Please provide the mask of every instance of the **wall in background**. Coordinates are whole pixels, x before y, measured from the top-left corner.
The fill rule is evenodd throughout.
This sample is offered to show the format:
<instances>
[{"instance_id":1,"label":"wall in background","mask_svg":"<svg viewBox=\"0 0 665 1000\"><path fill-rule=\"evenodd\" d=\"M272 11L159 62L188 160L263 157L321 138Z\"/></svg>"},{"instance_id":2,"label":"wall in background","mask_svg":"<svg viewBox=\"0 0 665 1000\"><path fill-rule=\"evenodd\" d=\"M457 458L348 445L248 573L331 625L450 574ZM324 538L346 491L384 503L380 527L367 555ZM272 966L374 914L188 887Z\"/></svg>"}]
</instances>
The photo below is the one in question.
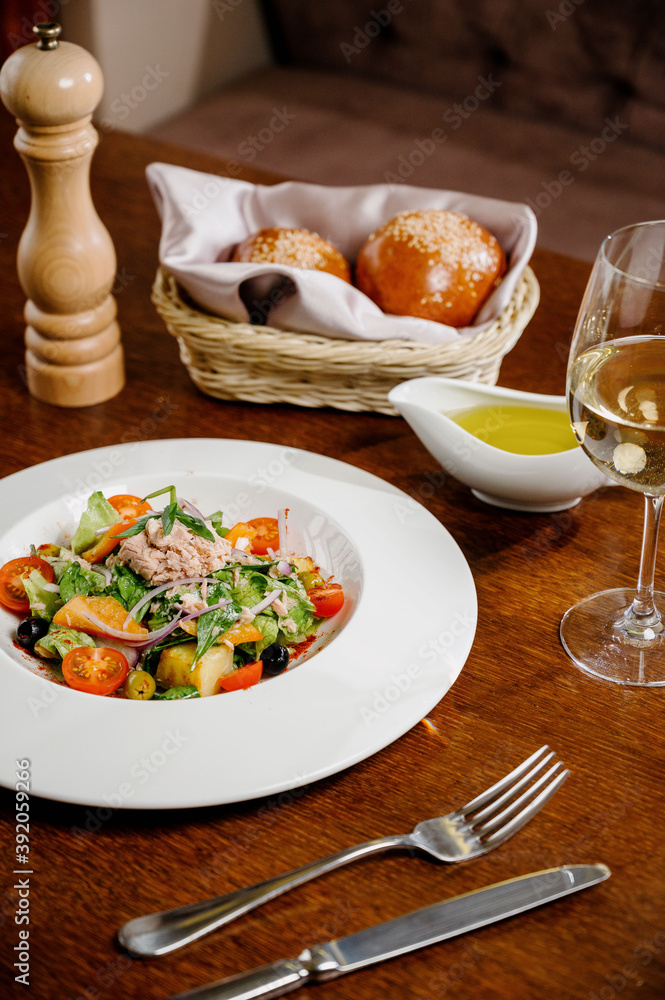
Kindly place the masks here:
<instances>
[{"instance_id":1,"label":"wall in background","mask_svg":"<svg viewBox=\"0 0 665 1000\"><path fill-rule=\"evenodd\" d=\"M258 0L112 0L60 0L59 18L65 39L83 46L95 56L101 66L105 81L104 95L94 118L102 130L111 131L116 127L131 132L143 132L192 106L225 84L270 62L271 58L267 35L260 14Z\"/></svg>"}]
</instances>

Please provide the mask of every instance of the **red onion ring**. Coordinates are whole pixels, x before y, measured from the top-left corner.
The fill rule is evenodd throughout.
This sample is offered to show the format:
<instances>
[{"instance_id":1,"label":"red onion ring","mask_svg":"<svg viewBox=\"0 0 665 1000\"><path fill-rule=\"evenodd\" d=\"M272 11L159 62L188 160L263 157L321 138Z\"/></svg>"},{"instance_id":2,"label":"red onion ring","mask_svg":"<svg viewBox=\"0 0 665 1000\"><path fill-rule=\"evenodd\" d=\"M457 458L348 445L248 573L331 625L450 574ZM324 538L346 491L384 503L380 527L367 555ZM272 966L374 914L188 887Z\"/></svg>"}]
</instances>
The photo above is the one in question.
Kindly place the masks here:
<instances>
[{"instance_id":1,"label":"red onion ring","mask_svg":"<svg viewBox=\"0 0 665 1000\"><path fill-rule=\"evenodd\" d=\"M281 590L274 590L269 594L260 602L252 608L248 610L255 616L260 613L268 607L279 597Z\"/></svg>"},{"instance_id":2,"label":"red onion ring","mask_svg":"<svg viewBox=\"0 0 665 1000\"><path fill-rule=\"evenodd\" d=\"M288 554L287 525L287 517L288 509L280 509L278 512L278 524L279 546L279 555L283 557Z\"/></svg>"},{"instance_id":3,"label":"red onion ring","mask_svg":"<svg viewBox=\"0 0 665 1000\"><path fill-rule=\"evenodd\" d=\"M157 632L152 634L152 637L137 644L141 649L152 645L164 638L178 627L185 623L206 613L224 607L230 603L230 599L225 599L214 604L202 609L193 612L181 618L179 613L173 621L167 626Z\"/></svg>"},{"instance_id":4,"label":"red onion ring","mask_svg":"<svg viewBox=\"0 0 665 1000\"><path fill-rule=\"evenodd\" d=\"M142 633L133 633L118 629L109 626L96 616L86 611L81 610L81 615L97 628L102 631L103 635L119 639L132 645L139 646L146 643L155 642L171 632L175 626L174 622L181 617L180 612L176 620L171 622L166 626L154 632Z\"/></svg>"},{"instance_id":5,"label":"red onion ring","mask_svg":"<svg viewBox=\"0 0 665 1000\"><path fill-rule=\"evenodd\" d=\"M157 630L144 634L130 633L110 627L95 616L85 611L81 611L82 616L97 628L103 631L104 635L124 641L136 648L142 648L153 645L170 634L177 627L190 620L210 611L220 609L231 602L226 599L215 604L193 612L183 617L180 611L170 623Z\"/></svg>"},{"instance_id":6,"label":"red onion ring","mask_svg":"<svg viewBox=\"0 0 665 1000\"><path fill-rule=\"evenodd\" d=\"M94 533L96 537L104 535L113 527L117 524L121 523L122 519L110 525L106 525L105 527L97 529Z\"/></svg>"},{"instance_id":7,"label":"red onion ring","mask_svg":"<svg viewBox=\"0 0 665 1000\"><path fill-rule=\"evenodd\" d=\"M123 654L127 660L130 669L134 668L139 659L140 654L138 648L130 646L129 644L109 637L104 638L105 645Z\"/></svg>"},{"instance_id":8,"label":"red onion ring","mask_svg":"<svg viewBox=\"0 0 665 1000\"><path fill-rule=\"evenodd\" d=\"M98 564L92 571L98 574L103 577L106 582L106 585L110 585L112 581L112 574L110 569L102 564Z\"/></svg>"},{"instance_id":9,"label":"red onion ring","mask_svg":"<svg viewBox=\"0 0 665 1000\"><path fill-rule=\"evenodd\" d=\"M230 554L236 558L243 557L244 560L243 565L250 565L252 564L247 562L248 558L256 558L249 549L247 550L239 549L231 546Z\"/></svg>"},{"instance_id":10,"label":"red onion ring","mask_svg":"<svg viewBox=\"0 0 665 1000\"><path fill-rule=\"evenodd\" d=\"M199 519L205 522L207 520L202 513L189 501L183 498L177 497L177 502L183 511L188 512Z\"/></svg>"}]
</instances>

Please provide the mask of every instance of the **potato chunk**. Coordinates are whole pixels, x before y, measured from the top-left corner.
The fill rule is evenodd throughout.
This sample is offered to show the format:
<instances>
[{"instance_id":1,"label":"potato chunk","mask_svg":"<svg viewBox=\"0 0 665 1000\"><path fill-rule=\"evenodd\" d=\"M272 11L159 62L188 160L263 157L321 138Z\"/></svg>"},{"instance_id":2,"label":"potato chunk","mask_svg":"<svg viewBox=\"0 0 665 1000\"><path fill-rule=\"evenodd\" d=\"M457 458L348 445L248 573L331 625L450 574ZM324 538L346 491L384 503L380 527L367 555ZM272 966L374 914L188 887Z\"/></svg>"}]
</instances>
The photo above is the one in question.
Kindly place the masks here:
<instances>
[{"instance_id":1,"label":"potato chunk","mask_svg":"<svg viewBox=\"0 0 665 1000\"><path fill-rule=\"evenodd\" d=\"M168 688L185 685L194 685L202 697L219 693L219 679L233 672L233 651L227 646L213 646L197 663L193 670L190 670L196 651L196 642L187 642L162 650L155 676L157 684L164 688Z\"/></svg>"}]
</instances>

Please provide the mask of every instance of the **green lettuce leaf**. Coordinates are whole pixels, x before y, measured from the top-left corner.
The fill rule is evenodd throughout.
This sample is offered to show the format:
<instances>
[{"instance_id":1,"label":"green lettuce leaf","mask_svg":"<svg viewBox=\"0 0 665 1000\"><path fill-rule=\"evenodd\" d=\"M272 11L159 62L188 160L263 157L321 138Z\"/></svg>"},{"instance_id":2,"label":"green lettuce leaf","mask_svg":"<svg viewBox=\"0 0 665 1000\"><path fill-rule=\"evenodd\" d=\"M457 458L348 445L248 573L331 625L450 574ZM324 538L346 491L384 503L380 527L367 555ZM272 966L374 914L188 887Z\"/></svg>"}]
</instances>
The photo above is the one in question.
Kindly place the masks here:
<instances>
[{"instance_id":1,"label":"green lettuce leaf","mask_svg":"<svg viewBox=\"0 0 665 1000\"><path fill-rule=\"evenodd\" d=\"M72 649L83 646L95 647L95 641L87 634L66 627L51 623L47 634L40 639L35 645L35 652L39 655L49 658L63 658Z\"/></svg>"},{"instance_id":2,"label":"green lettuce leaf","mask_svg":"<svg viewBox=\"0 0 665 1000\"><path fill-rule=\"evenodd\" d=\"M314 606L308 597L304 586L298 577L294 578L279 578L279 585L285 590L288 596L296 600L299 607L314 612Z\"/></svg>"},{"instance_id":3,"label":"green lettuce leaf","mask_svg":"<svg viewBox=\"0 0 665 1000\"><path fill-rule=\"evenodd\" d=\"M229 530L230 529L223 526L223 515L222 511L215 511L208 519L211 523L214 530L218 536L225 537Z\"/></svg>"},{"instance_id":4,"label":"green lettuce leaf","mask_svg":"<svg viewBox=\"0 0 665 1000\"><path fill-rule=\"evenodd\" d=\"M163 692L153 695L153 700L167 700L180 699L180 700L200 697L200 693L196 687L192 685L182 685L173 687Z\"/></svg>"},{"instance_id":5,"label":"green lettuce leaf","mask_svg":"<svg viewBox=\"0 0 665 1000\"><path fill-rule=\"evenodd\" d=\"M239 606L243 606L248 608L252 608L262 600L266 593L268 586L268 580L265 574L246 568L241 571L240 578L236 586L232 587L232 598ZM271 579L270 583L272 590L273 582Z\"/></svg>"},{"instance_id":6,"label":"green lettuce leaf","mask_svg":"<svg viewBox=\"0 0 665 1000\"><path fill-rule=\"evenodd\" d=\"M177 587L174 593L167 597L164 592L155 596L149 605L144 606L144 615L149 615L146 623L151 631L155 631L163 627L173 620L177 613L176 605L180 604L183 594L190 594L199 595L200 591L199 587L191 584Z\"/></svg>"},{"instance_id":7,"label":"green lettuce leaf","mask_svg":"<svg viewBox=\"0 0 665 1000\"><path fill-rule=\"evenodd\" d=\"M61 599L65 603L75 596L79 595L86 596L104 593L106 586L106 580L102 575L94 571L85 569L77 562L71 562L61 576L59 582Z\"/></svg>"},{"instance_id":8,"label":"green lettuce leaf","mask_svg":"<svg viewBox=\"0 0 665 1000\"><path fill-rule=\"evenodd\" d=\"M121 603L128 611L145 596L152 587L141 577L128 567L116 563L112 570L112 583L107 593ZM148 609L145 605L141 611L144 616Z\"/></svg>"},{"instance_id":9,"label":"green lettuce leaf","mask_svg":"<svg viewBox=\"0 0 665 1000\"><path fill-rule=\"evenodd\" d=\"M190 667L190 671L194 668L199 659L209 650L219 636L230 628L237 619L241 609L232 599L229 604L219 609L201 615L197 620L197 646L195 656ZM224 583L220 582L208 587L207 600L208 607L230 597L229 590Z\"/></svg>"},{"instance_id":10,"label":"green lettuce leaf","mask_svg":"<svg viewBox=\"0 0 665 1000\"><path fill-rule=\"evenodd\" d=\"M263 633L263 639L259 640L252 644L255 659L259 658L262 651L276 641L280 630L275 615L261 614L256 616L252 623ZM243 644L248 647L251 644Z\"/></svg>"},{"instance_id":11,"label":"green lettuce leaf","mask_svg":"<svg viewBox=\"0 0 665 1000\"><path fill-rule=\"evenodd\" d=\"M305 589L300 580L296 579L292 580L280 580L279 585L295 603L289 610L287 616L296 626L295 632L285 629L281 629L278 641L285 645L291 645L299 643L315 631L318 623L314 616L314 606L307 596Z\"/></svg>"},{"instance_id":12,"label":"green lettuce leaf","mask_svg":"<svg viewBox=\"0 0 665 1000\"><path fill-rule=\"evenodd\" d=\"M292 632L286 629L281 629L277 641L284 645L293 645L302 641L314 632L320 620L317 621L307 609L300 607L295 607L290 610L288 617L296 626L296 631Z\"/></svg>"},{"instance_id":13,"label":"green lettuce leaf","mask_svg":"<svg viewBox=\"0 0 665 1000\"><path fill-rule=\"evenodd\" d=\"M76 531L72 539L70 547L75 554L79 554L93 546L98 539L96 533L99 529L111 526L123 520L120 516L104 497L101 492L97 491L90 496L86 509L83 513Z\"/></svg>"},{"instance_id":14,"label":"green lettuce leaf","mask_svg":"<svg viewBox=\"0 0 665 1000\"><path fill-rule=\"evenodd\" d=\"M30 605L30 611L33 616L43 618L50 621L63 602L59 594L49 589L48 583L37 569L33 569L28 576L24 577L23 581Z\"/></svg>"}]
</instances>

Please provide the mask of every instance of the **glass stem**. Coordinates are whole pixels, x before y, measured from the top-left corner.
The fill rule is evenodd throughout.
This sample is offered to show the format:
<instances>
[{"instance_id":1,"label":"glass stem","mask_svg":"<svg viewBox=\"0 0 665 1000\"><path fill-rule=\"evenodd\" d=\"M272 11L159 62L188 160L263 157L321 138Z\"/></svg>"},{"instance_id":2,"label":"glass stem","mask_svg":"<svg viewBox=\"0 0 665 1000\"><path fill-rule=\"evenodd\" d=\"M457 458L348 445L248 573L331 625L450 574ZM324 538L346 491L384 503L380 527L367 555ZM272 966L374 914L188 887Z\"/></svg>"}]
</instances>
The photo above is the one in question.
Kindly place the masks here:
<instances>
[{"instance_id":1,"label":"glass stem","mask_svg":"<svg viewBox=\"0 0 665 1000\"><path fill-rule=\"evenodd\" d=\"M630 609L626 616L632 623L640 628L652 628L658 624L662 630L661 617L654 604L654 580L659 528L664 496L645 494L645 514L639 575L635 596Z\"/></svg>"}]
</instances>

